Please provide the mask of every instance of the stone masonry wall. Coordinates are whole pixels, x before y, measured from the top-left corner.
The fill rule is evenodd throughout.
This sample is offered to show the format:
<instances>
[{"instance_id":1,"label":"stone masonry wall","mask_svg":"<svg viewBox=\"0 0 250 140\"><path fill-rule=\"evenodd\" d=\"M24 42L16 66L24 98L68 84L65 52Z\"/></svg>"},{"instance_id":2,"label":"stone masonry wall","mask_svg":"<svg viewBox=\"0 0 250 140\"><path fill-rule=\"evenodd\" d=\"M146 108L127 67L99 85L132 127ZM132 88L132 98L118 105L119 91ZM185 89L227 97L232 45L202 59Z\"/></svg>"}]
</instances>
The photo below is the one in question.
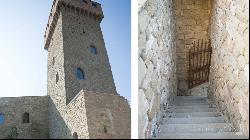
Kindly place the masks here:
<instances>
[{"instance_id":1,"label":"stone masonry wall","mask_svg":"<svg viewBox=\"0 0 250 140\"><path fill-rule=\"evenodd\" d=\"M115 94L103 93L99 93L87 91L85 91L84 94L86 110L88 128L89 134L89 138L100 139L130 139L131 137L131 114L130 107L128 104L127 100L123 97Z\"/></svg>"},{"instance_id":2,"label":"stone masonry wall","mask_svg":"<svg viewBox=\"0 0 250 140\"><path fill-rule=\"evenodd\" d=\"M66 138L70 139L73 138L73 134L75 131L78 135L78 137L83 139L89 138L88 128L87 123L86 112L84 99L80 98L82 97L74 98L72 96L71 102L69 102L67 106L66 102L65 73L64 61L65 62L63 43L64 38L63 33L63 16L62 12L66 12L62 10L59 14L59 17L50 43L48 49L48 84L49 106L49 127L50 137L55 139L60 138ZM56 81L56 76L58 73L58 81ZM80 90L77 94L81 94Z\"/></svg>"},{"instance_id":3,"label":"stone masonry wall","mask_svg":"<svg viewBox=\"0 0 250 140\"><path fill-rule=\"evenodd\" d=\"M91 138L98 139L111 139L115 138L118 139L131 138L131 127L130 108L126 99L118 95L103 93L99 93L81 90L67 106L66 109L67 115L66 113L67 118L65 120L66 123L71 132L72 133L76 132L78 134L78 138L84 139L88 138L93 139Z\"/></svg>"},{"instance_id":4,"label":"stone masonry wall","mask_svg":"<svg viewBox=\"0 0 250 140\"><path fill-rule=\"evenodd\" d=\"M214 0L212 5L211 32L212 56L210 74L209 81L209 89L208 93L209 97L213 99L224 113L228 116L230 120L235 126L249 136L249 0Z\"/></svg>"},{"instance_id":5,"label":"stone masonry wall","mask_svg":"<svg viewBox=\"0 0 250 140\"><path fill-rule=\"evenodd\" d=\"M61 6L59 11L57 11L58 16L50 42L48 48L48 84L49 106L49 130L50 138L58 139L59 138L73 138L73 134L77 133L79 139L94 138L100 138L104 137L111 138L130 138L130 109L126 100L120 98L116 91L110 66L100 26L100 22L99 19L95 19L93 15L87 12L79 13L79 10L70 6ZM100 117L97 115L104 110L112 116L113 120L105 125L108 132L104 134L100 122L102 121L101 117L105 118L107 121L107 114ZM79 67L84 70L85 76L85 80L78 80L76 76L76 69ZM90 45L94 45L97 49L97 55L90 53ZM103 91L109 91L105 95ZM95 103L100 100L99 104ZM103 94L98 96L95 94Z\"/></svg>"},{"instance_id":6,"label":"stone masonry wall","mask_svg":"<svg viewBox=\"0 0 250 140\"><path fill-rule=\"evenodd\" d=\"M89 133L89 127L87 123L88 117L87 119L86 110L86 100L84 96L84 92L82 91L80 91L78 95L74 97L74 98L66 107L66 112L65 116L67 116L65 120L66 123L68 127L71 132L72 135L74 132L77 133L79 139L88 139L90 138Z\"/></svg>"},{"instance_id":7,"label":"stone masonry wall","mask_svg":"<svg viewBox=\"0 0 250 140\"><path fill-rule=\"evenodd\" d=\"M86 15L78 15L76 11L71 10L66 7L63 10L63 41L64 57L65 79L66 93L67 103L77 95L81 89L99 92L104 93L117 94L109 61L99 21L95 20L93 17ZM85 80L77 80L76 73L76 69L79 67L84 71L85 75ZM92 46L96 47L97 51L96 55L90 52L91 45Z\"/></svg>"},{"instance_id":8,"label":"stone masonry wall","mask_svg":"<svg viewBox=\"0 0 250 140\"><path fill-rule=\"evenodd\" d=\"M45 139L49 138L48 125L48 97L46 96L42 96L40 97L16 97L0 98L0 113L4 115L4 122L0 127L0 139L8 138L8 139L12 138L25 139ZM23 122L22 118L24 113L29 113L29 123L23 123ZM15 131L14 127L15 127L17 131Z\"/></svg>"},{"instance_id":9,"label":"stone masonry wall","mask_svg":"<svg viewBox=\"0 0 250 140\"><path fill-rule=\"evenodd\" d=\"M62 16L60 12L59 15L57 23L55 27L55 30L52 36L51 42L50 42L48 50L48 80L47 84L49 100L49 134L50 138L56 139L59 138L72 138L72 135L65 121L67 117L66 116L66 98L65 83L64 62L63 42L62 27ZM58 74L58 81L56 81L57 77Z\"/></svg>"},{"instance_id":10,"label":"stone masonry wall","mask_svg":"<svg viewBox=\"0 0 250 140\"><path fill-rule=\"evenodd\" d=\"M176 25L176 51L177 59L176 57L177 77L178 81L177 88L178 95L188 95L192 94L192 90L188 91L188 51L191 46L193 41L197 41L199 39L208 39L210 15L210 8L211 10L210 0L175 0L173 1L174 7L174 18Z\"/></svg>"},{"instance_id":11,"label":"stone masonry wall","mask_svg":"<svg viewBox=\"0 0 250 140\"><path fill-rule=\"evenodd\" d=\"M139 72L139 91L138 100L139 104L138 108L139 114L139 125L138 130L139 138L149 138L156 135L158 126L161 117L161 113L164 107L168 105L169 101L171 101L177 92L176 73L176 57L175 32L174 34L175 25L173 17L173 4L172 0L140 0L139 3L139 46L139 68L138 66Z\"/></svg>"}]
</instances>

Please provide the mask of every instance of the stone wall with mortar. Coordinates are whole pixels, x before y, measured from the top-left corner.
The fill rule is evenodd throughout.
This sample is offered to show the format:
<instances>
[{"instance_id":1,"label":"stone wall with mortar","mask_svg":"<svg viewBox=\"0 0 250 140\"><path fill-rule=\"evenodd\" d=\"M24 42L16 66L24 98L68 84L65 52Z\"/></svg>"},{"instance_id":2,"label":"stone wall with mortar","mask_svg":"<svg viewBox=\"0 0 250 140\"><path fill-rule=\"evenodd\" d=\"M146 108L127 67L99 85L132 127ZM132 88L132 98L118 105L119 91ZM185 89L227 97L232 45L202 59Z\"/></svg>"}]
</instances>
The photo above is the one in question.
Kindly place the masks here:
<instances>
[{"instance_id":1,"label":"stone wall with mortar","mask_svg":"<svg viewBox=\"0 0 250 140\"><path fill-rule=\"evenodd\" d=\"M74 11L65 7L62 14L63 16L63 41L64 57L65 79L66 95L67 103L77 95L81 89L99 92L104 93L117 94L109 61L99 21L88 15L79 15ZM76 68L81 68L85 74L85 80L78 80L76 76ZM97 50L97 54L91 53L91 46L95 46Z\"/></svg>"},{"instance_id":2,"label":"stone wall with mortar","mask_svg":"<svg viewBox=\"0 0 250 140\"><path fill-rule=\"evenodd\" d=\"M161 112L162 112L164 107L170 102L177 93L176 72L176 55L175 34L174 30L175 28L175 24L173 16L173 4L172 0L139 0L139 34L139 52L138 56L139 60L139 67L138 65L139 73L139 90L138 99L139 107L138 105L139 116L138 121L139 125L138 130L139 138L149 138L154 136L157 134L159 122L162 116Z\"/></svg>"},{"instance_id":3,"label":"stone wall with mortar","mask_svg":"<svg viewBox=\"0 0 250 140\"><path fill-rule=\"evenodd\" d=\"M49 106L49 130L50 138L73 138L73 134L77 132L78 138L82 139L89 138L99 138L103 137L112 138L130 138L130 109L128 105L126 106L127 101L119 96L116 92L115 86L102 34L100 26L100 20L95 18L95 15L88 12L81 13L77 8L71 8L75 6L66 4L61 6L57 12L58 16L55 23L54 29L48 48L48 84ZM101 117L108 121L107 114L97 118L99 112L101 112L105 109L109 111L108 117L110 117L110 113L113 119L105 124L100 124L101 118ZM76 71L77 68L84 70L85 76L85 80L77 80ZM90 48L91 44L97 48L97 55L91 53ZM106 125L105 128L108 132L104 134L101 125ZM97 100L103 100L96 104ZM95 94L104 94L98 96ZM99 118L100 120L95 120Z\"/></svg>"},{"instance_id":4,"label":"stone wall with mortar","mask_svg":"<svg viewBox=\"0 0 250 140\"><path fill-rule=\"evenodd\" d=\"M197 41L199 39L208 39L210 19L210 11L211 7L210 0L175 0L173 1L174 7L174 18L176 26L175 30L176 32L176 51L177 59L176 57L177 77L178 81L177 82L177 89L178 95L190 95L192 94L192 90L188 91L188 51L191 46L193 41Z\"/></svg>"},{"instance_id":5,"label":"stone wall with mortar","mask_svg":"<svg viewBox=\"0 0 250 140\"><path fill-rule=\"evenodd\" d=\"M12 138L25 139L44 139L49 138L48 127L48 97L46 96L42 96L40 97L16 97L0 98L0 113L4 115L4 122L0 127L0 139L8 138L8 139ZM22 118L24 113L29 113L29 123L23 123L23 119ZM16 132L15 130L14 128L16 128Z\"/></svg>"},{"instance_id":6,"label":"stone wall with mortar","mask_svg":"<svg viewBox=\"0 0 250 140\"><path fill-rule=\"evenodd\" d=\"M208 93L209 97L213 99L224 113L228 116L230 120L236 127L238 129L249 135L249 1L247 0L215 0L212 2L212 6L211 31L212 57L209 81L209 89Z\"/></svg>"},{"instance_id":7,"label":"stone wall with mortar","mask_svg":"<svg viewBox=\"0 0 250 140\"><path fill-rule=\"evenodd\" d=\"M44 39L45 37L45 49L48 49L49 45L51 41L52 35L53 35L57 20L59 16L59 14L60 8L65 7L66 7L72 11L73 12L77 13L78 15L82 15L84 14L89 16L93 18L98 21L100 21L102 20L104 16L103 15L102 8L100 4L96 2L89 0L75 0L71 1L67 0L53 0L53 2L49 17L45 32Z\"/></svg>"},{"instance_id":8,"label":"stone wall with mortar","mask_svg":"<svg viewBox=\"0 0 250 140\"><path fill-rule=\"evenodd\" d=\"M130 139L131 137L131 115L130 106L129 106L127 101L124 97L117 95L106 93L101 93L86 91L84 94L86 110L87 117L87 121L89 134L89 138L105 139L109 139L113 138L118 139Z\"/></svg>"},{"instance_id":9,"label":"stone wall with mortar","mask_svg":"<svg viewBox=\"0 0 250 140\"><path fill-rule=\"evenodd\" d=\"M47 85L49 100L49 134L50 138L55 138L53 139L62 138L72 138L72 135L65 121L67 117L66 116L66 96L65 83L64 62L63 42L62 27L62 16L60 12L59 15L50 44L49 43L48 54L48 78ZM58 82L57 79L57 75L58 77Z\"/></svg>"}]
</instances>

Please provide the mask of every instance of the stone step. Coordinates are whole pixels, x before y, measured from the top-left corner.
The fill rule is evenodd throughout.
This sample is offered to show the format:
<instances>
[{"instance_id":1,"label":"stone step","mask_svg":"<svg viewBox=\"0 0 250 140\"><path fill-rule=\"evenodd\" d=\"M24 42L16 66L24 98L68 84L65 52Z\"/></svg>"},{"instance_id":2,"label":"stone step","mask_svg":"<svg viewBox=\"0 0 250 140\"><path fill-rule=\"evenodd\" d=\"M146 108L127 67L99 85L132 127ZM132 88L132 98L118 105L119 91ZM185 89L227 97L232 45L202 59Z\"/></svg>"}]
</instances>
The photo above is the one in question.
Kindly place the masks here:
<instances>
[{"instance_id":1,"label":"stone step","mask_svg":"<svg viewBox=\"0 0 250 140\"><path fill-rule=\"evenodd\" d=\"M203 99L187 99L183 98L185 99L174 99L173 102L179 101L190 102L188 101L199 102L205 102L209 100L205 98Z\"/></svg>"},{"instance_id":2,"label":"stone step","mask_svg":"<svg viewBox=\"0 0 250 140\"><path fill-rule=\"evenodd\" d=\"M173 99L178 100L206 100L207 98L207 97L193 96L177 96Z\"/></svg>"},{"instance_id":3,"label":"stone step","mask_svg":"<svg viewBox=\"0 0 250 140\"><path fill-rule=\"evenodd\" d=\"M223 115L219 112L196 112L182 113L178 113L174 112L172 113L166 113L165 116L171 118L182 118L197 117L218 117Z\"/></svg>"},{"instance_id":4,"label":"stone step","mask_svg":"<svg viewBox=\"0 0 250 140\"><path fill-rule=\"evenodd\" d=\"M163 119L163 123L170 124L190 124L205 123L226 123L226 119L223 117L192 117L188 118L167 118Z\"/></svg>"},{"instance_id":5,"label":"stone step","mask_svg":"<svg viewBox=\"0 0 250 140\"><path fill-rule=\"evenodd\" d=\"M248 138L241 133L239 132L218 132L216 133L170 133L172 134L162 133L156 138L160 139L164 139L162 138L167 139L246 139Z\"/></svg>"},{"instance_id":6,"label":"stone step","mask_svg":"<svg viewBox=\"0 0 250 140\"><path fill-rule=\"evenodd\" d=\"M175 109L169 109L166 111L170 112L183 113L198 112L216 112L219 111L215 108L192 108L194 109L187 108L189 109L182 108L179 108Z\"/></svg>"},{"instance_id":7,"label":"stone step","mask_svg":"<svg viewBox=\"0 0 250 140\"><path fill-rule=\"evenodd\" d=\"M191 106L193 105L187 106L175 106L173 105L167 107L170 109L174 109L181 108L186 109L191 108L189 109L198 108L212 108L217 106L213 105L208 105L204 104L206 105L202 105L196 106L198 105Z\"/></svg>"},{"instance_id":8,"label":"stone step","mask_svg":"<svg viewBox=\"0 0 250 140\"><path fill-rule=\"evenodd\" d=\"M163 124L160 129L160 133L197 133L214 132L229 132L234 131L231 123L204 123L202 124Z\"/></svg>"},{"instance_id":9,"label":"stone step","mask_svg":"<svg viewBox=\"0 0 250 140\"><path fill-rule=\"evenodd\" d=\"M201 103L193 102L178 102L171 104L174 106L194 106L207 105L211 105L209 103L205 102L199 102Z\"/></svg>"},{"instance_id":10,"label":"stone step","mask_svg":"<svg viewBox=\"0 0 250 140\"><path fill-rule=\"evenodd\" d=\"M200 100L202 99L196 100L188 100L182 99L184 100L180 99L176 99L176 100L171 101L174 102L206 102L209 101L204 99Z\"/></svg>"},{"instance_id":11,"label":"stone step","mask_svg":"<svg viewBox=\"0 0 250 140\"><path fill-rule=\"evenodd\" d=\"M181 104L210 104L208 102L204 101L175 101L177 102L172 102L172 105Z\"/></svg>"}]
</instances>

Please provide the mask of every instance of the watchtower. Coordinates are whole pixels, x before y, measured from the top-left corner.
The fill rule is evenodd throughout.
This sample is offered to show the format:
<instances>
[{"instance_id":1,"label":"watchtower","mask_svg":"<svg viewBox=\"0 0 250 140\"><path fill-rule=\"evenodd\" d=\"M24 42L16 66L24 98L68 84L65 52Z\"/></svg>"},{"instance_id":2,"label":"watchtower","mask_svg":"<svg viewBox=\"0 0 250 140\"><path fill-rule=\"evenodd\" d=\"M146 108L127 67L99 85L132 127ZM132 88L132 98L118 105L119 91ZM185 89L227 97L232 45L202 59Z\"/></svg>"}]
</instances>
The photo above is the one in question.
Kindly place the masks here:
<instances>
[{"instance_id":1,"label":"watchtower","mask_svg":"<svg viewBox=\"0 0 250 140\"><path fill-rule=\"evenodd\" d=\"M49 107L49 118L50 138L75 138L76 136L79 138L130 138L130 109L125 99L117 94L105 45L101 29L100 24L104 16L100 4L89 0L54 0L45 33L45 49L48 50L48 85ZM125 119L128 124L121 124L119 127L119 122ZM100 129L104 131L100 134ZM117 110L116 108L119 108L123 110Z\"/></svg>"}]
</instances>

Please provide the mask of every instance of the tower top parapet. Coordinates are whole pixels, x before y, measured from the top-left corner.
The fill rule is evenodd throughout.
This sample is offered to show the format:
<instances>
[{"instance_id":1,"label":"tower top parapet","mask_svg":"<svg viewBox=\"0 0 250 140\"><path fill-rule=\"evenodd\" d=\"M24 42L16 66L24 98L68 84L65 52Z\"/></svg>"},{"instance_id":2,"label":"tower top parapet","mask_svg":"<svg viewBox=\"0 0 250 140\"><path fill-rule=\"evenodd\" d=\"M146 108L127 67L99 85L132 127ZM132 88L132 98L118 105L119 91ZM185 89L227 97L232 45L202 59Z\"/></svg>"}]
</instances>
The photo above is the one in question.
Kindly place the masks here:
<instances>
[{"instance_id":1,"label":"tower top parapet","mask_svg":"<svg viewBox=\"0 0 250 140\"><path fill-rule=\"evenodd\" d=\"M54 0L53 3L50 13L50 14L46 28L44 37L45 39L45 49L48 49L56 24L59 17L60 10L63 8L72 12L79 15L79 16L84 15L88 15L86 16L92 17L99 22L101 22L104 17L101 6L102 5L98 3L90 0Z\"/></svg>"}]
</instances>

